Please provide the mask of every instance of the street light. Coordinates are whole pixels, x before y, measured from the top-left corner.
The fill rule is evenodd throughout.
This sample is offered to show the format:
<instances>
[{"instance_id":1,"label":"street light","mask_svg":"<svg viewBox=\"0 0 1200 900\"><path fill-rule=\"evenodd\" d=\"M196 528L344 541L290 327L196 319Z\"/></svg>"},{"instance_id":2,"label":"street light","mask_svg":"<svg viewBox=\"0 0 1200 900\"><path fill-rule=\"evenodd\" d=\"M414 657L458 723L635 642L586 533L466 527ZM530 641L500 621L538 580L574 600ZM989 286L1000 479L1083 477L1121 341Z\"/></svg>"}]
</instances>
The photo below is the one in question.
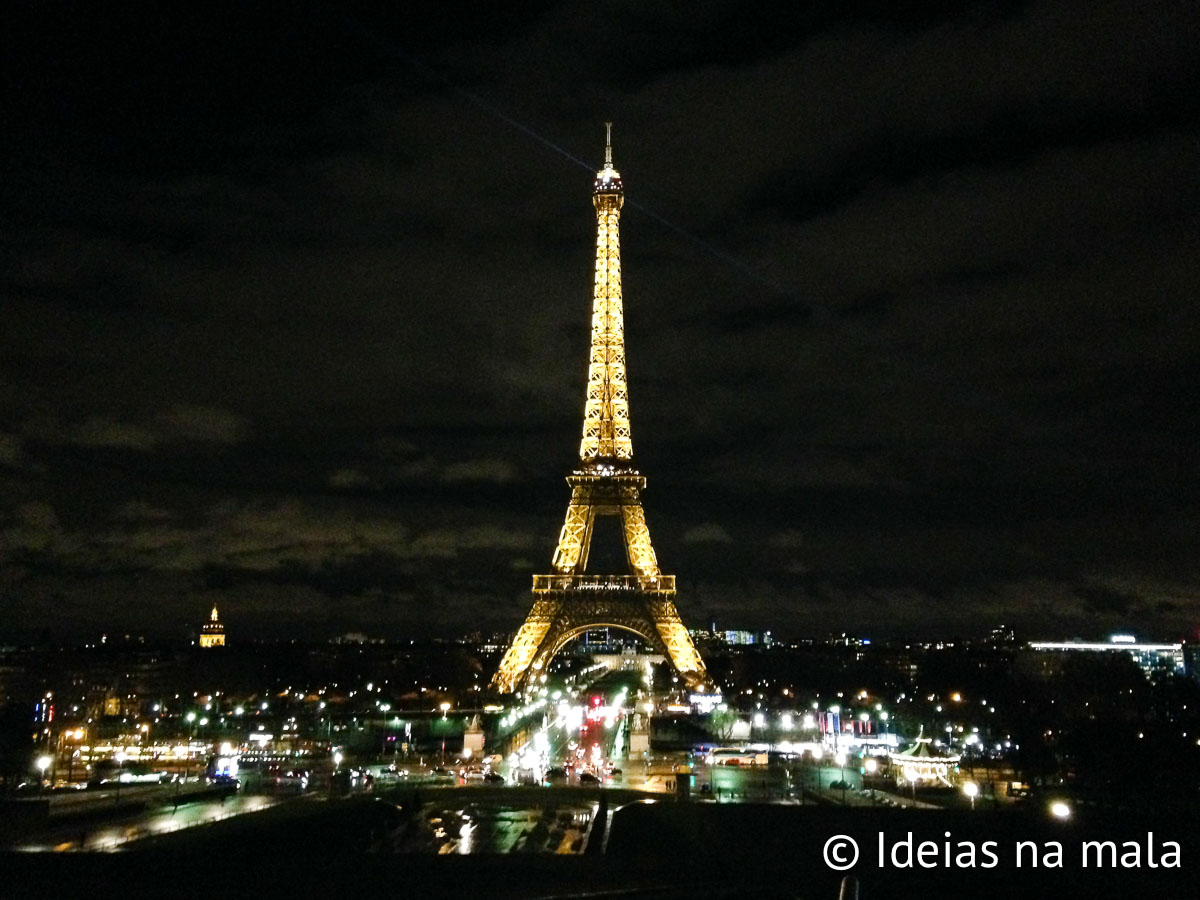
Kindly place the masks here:
<instances>
[{"instance_id":1,"label":"street light","mask_svg":"<svg viewBox=\"0 0 1200 900\"><path fill-rule=\"evenodd\" d=\"M85 733L83 727L79 727L72 730L68 729L63 734L62 741L68 757L68 767L67 784L73 783L73 770L75 757L79 752L79 743L83 738ZM65 742L69 740L74 742L74 748L66 748Z\"/></svg>"},{"instance_id":2,"label":"street light","mask_svg":"<svg viewBox=\"0 0 1200 900\"><path fill-rule=\"evenodd\" d=\"M845 764L847 760L847 754L843 751L839 751L835 757L835 761L841 769L841 776L842 804L845 805L846 792L845 771Z\"/></svg>"},{"instance_id":3,"label":"street light","mask_svg":"<svg viewBox=\"0 0 1200 900\"><path fill-rule=\"evenodd\" d=\"M37 759L36 764L40 772L40 777L39 786L40 790L44 790L45 774L52 762L51 756L43 755Z\"/></svg>"},{"instance_id":4,"label":"street light","mask_svg":"<svg viewBox=\"0 0 1200 900\"><path fill-rule=\"evenodd\" d=\"M444 767L445 759L445 752L446 746L445 729L443 726L443 735L441 743L441 754L440 765ZM451 706L449 702L443 701L439 707L441 709L443 722L445 719L446 721L447 713Z\"/></svg>"},{"instance_id":5,"label":"street light","mask_svg":"<svg viewBox=\"0 0 1200 900\"><path fill-rule=\"evenodd\" d=\"M974 782L968 781L963 786L963 793L970 799L972 811L975 807L975 800L979 792L979 786Z\"/></svg>"},{"instance_id":6,"label":"street light","mask_svg":"<svg viewBox=\"0 0 1200 900\"><path fill-rule=\"evenodd\" d=\"M190 772L190 763L192 752L192 743L195 737L195 730L196 712L190 711L186 714L185 718L189 725L189 738L185 762L183 780L186 781Z\"/></svg>"}]
</instances>

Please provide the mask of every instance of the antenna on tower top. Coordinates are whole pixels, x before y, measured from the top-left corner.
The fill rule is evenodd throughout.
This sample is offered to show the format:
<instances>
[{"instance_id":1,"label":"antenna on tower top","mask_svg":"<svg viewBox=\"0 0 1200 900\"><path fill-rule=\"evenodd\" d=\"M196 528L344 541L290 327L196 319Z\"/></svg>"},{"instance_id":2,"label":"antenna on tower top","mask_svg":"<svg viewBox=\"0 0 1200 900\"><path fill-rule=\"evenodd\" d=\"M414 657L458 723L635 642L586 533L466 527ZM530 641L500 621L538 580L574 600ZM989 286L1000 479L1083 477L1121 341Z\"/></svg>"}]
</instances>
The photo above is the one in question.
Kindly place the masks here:
<instances>
[{"instance_id":1,"label":"antenna on tower top","mask_svg":"<svg viewBox=\"0 0 1200 900\"><path fill-rule=\"evenodd\" d=\"M612 166L612 145L611 138L612 122L606 122L606 141L605 162L607 166Z\"/></svg>"}]
</instances>

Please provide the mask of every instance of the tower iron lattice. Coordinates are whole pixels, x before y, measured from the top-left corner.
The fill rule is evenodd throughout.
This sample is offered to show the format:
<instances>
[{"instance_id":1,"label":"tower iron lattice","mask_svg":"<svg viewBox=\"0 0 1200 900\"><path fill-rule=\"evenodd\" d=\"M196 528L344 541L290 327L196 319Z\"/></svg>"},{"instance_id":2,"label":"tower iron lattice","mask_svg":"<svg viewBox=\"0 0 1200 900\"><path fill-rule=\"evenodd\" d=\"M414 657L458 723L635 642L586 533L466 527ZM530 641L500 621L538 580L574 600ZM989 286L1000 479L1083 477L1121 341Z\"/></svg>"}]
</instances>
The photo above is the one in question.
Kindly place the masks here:
<instances>
[{"instance_id":1,"label":"tower iron lattice","mask_svg":"<svg viewBox=\"0 0 1200 900\"><path fill-rule=\"evenodd\" d=\"M534 605L506 652L490 686L501 693L512 693L542 671L566 644L590 628L612 627L632 632L669 661L691 688L706 680L706 669L675 607L675 577L660 572L640 499L647 481L632 464L632 448L626 376L619 233L619 220L624 198L622 179L612 163L611 122L608 126L604 166L595 177L592 200L598 217L590 353L579 466L566 479L572 493L552 563L553 573L533 576ZM629 572L619 575L587 574L587 563L596 518L612 516L620 520Z\"/></svg>"}]
</instances>

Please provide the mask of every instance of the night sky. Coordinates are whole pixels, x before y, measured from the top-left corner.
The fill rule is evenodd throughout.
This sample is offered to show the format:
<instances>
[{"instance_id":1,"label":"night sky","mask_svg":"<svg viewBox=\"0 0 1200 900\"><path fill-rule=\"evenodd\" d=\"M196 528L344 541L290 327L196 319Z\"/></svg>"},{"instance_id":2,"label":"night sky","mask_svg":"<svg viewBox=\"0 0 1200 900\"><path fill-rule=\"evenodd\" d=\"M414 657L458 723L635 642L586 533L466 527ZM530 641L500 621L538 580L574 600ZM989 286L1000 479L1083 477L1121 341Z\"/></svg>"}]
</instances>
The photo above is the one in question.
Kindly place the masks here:
<instances>
[{"instance_id":1,"label":"night sky","mask_svg":"<svg viewBox=\"0 0 1200 900\"><path fill-rule=\"evenodd\" d=\"M978 635L1007 622L1023 637L1102 636L1120 627L1150 638L1195 637L1200 621L1200 390L1200 188L1200 15L1194 2L836 4L762 16L741 2L480 4L297 3L278 4L9 3L0 29L5 84L0 126L0 640L131 632L183 638L218 602L234 638L329 637L353 630L391 639L517 627L530 606L529 575L547 570L569 496L563 477L577 461L587 357L595 228L590 187L612 119L616 166L624 177L623 270L634 460L650 480L643 502L662 569L679 577L679 609L688 624L772 629L785 635Z\"/></svg>"}]
</instances>

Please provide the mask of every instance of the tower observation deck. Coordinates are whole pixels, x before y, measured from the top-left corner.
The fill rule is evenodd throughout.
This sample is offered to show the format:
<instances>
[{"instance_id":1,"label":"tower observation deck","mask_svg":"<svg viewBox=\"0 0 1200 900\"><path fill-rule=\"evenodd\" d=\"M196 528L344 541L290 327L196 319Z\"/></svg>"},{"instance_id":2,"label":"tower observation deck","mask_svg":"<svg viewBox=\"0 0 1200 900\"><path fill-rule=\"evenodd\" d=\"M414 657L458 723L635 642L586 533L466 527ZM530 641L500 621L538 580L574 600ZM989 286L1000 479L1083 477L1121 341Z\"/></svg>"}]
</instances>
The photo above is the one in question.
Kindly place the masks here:
<instances>
[{"instance_id":1,"label":"tower observation deck","mask_svg":"<svg viewBox=\"0 0 1200 900\"><path fill-rule=\"evenodd\" d=\"M674 605L675 578L660 571L640 499L647 479L634 467L626 370L619 230L620 215L624 200L623 182L612 161L611 126L609 122L604 165L595 176L592 199L597 219L597 230L589 360L579 464L566 479L571 495L549 574L533 576L533 607L503 658L491 686L504 694L518 690L531 675L539 673L567 643L592 627L612 627L632 632L670 661L689 686L699 686L707 678L704 665ZM628 571L620 574L589 574L586 569L596 518L612 516L620 519Z\"/></svg>"}]
</instances>

